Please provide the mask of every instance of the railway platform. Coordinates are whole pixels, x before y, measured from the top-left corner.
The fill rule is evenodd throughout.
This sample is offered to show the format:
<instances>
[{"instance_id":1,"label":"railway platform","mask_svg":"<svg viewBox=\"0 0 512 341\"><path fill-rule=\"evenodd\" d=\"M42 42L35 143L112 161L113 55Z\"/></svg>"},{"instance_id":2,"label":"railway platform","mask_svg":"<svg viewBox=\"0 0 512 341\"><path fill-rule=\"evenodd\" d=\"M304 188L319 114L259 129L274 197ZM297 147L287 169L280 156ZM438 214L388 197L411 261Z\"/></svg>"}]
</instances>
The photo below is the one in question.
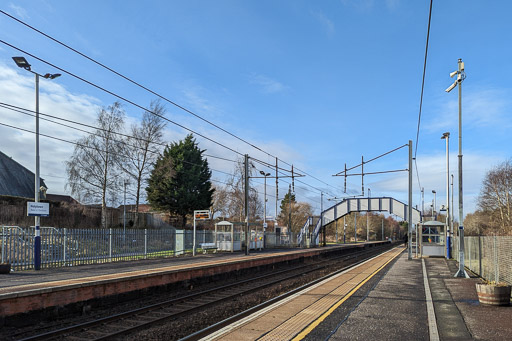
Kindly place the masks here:
<instances>
[{"instance_id":1,"label":"railway platform","mask_svg":"<svg viewBox=\"0 0 512 341\"><path fill-rule=\"evenodd\" d=\"M269 267L284 262L300 262L307 258L321 257L326 254L348 252L355 248L364 249L380 244L380 241L362 244L345 244L323 248L303 249L273 249L261 251L251 251L250 256L239 253L198 254L194 257L187 255L169 258L116 262L100 264L23 271L0 275L0 326L15 316L20 317L32 311L41 311L44 315L46 310L49 314L57 315L62 308L75 304L79 310L82 303L120 295L140 294L146 290L190 282L202 278L219 277L235 272L251 271L249 269Z\"/></svg>"},{"instance_id":2,"label":"railway platform","mask_svg":"<svg viewBox=\"0 0 512 341\"><path fill-rule=\"evenodd\" d=\"M278 303L207 336L203 340L359 340L512 340L512 306L485 306L479 304L475 288L476 276L469 279L452 277L457 269L457 263L440 258L407 259L407 253L400 248L389 252L379 260L360 265L341 274L321 285L308 289L292 298Z\"/></svg>"},{"instance_id":3,"label":"railway platform","mask_svg":"<svg viewBox=\"0 0 512 341\"><path fill-rule=\"evenodd\" d=\"M512 340L512 306L500 307L479 305L475 287L477 276L468 279L452 277L458 268L455 262L441 258L407 259L407 254L401 246L391 250L342 272L331 279L327 279L211 333L201 335L202 340L358 340ZM371 244L349 244L308 250L297 249L269 250L248 255L224 253L138 261L21 272L0 276L0 319L42 309L54 311L71 302L82 302L108 297L114 294L134 292L166 283L185 282L194 278L213 276L267 266L281 262L295 262L308 257L317 257L330 252L342 252L355 248L371 248Z\"/></svg>"}]
</instances>

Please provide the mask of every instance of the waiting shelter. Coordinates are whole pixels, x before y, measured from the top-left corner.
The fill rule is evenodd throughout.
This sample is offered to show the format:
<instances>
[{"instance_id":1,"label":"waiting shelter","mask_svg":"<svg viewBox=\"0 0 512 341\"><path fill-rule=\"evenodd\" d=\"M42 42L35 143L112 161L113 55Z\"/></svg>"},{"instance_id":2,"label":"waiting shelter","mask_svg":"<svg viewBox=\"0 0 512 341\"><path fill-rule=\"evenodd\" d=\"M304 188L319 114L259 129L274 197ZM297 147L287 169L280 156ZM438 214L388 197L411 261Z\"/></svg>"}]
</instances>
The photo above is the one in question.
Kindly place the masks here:
<instances>
[{"instance_id":1,"label":"waiting shelter","mask_svg":"<svg viewBox=\"0 0 512 341\"><path fill-rule=\"evenodd\" d=\"M215 224L215 239L214 241L219 251L240 251L241 249L240 231L235 231L235 224L227 221L222 221Z\"/></svg>"},{"instance_id":2,"label":"waiting shelter","mask_svg":"<svg viewBox=\"0 0 512 341\"><path fill-rule=\"evenodd\" d=\"M428 221L419 224L420 237L421 249L421 256L439 256L444 257L446 253L446 224L438 221Z\"/></svg>"}]
</instances>

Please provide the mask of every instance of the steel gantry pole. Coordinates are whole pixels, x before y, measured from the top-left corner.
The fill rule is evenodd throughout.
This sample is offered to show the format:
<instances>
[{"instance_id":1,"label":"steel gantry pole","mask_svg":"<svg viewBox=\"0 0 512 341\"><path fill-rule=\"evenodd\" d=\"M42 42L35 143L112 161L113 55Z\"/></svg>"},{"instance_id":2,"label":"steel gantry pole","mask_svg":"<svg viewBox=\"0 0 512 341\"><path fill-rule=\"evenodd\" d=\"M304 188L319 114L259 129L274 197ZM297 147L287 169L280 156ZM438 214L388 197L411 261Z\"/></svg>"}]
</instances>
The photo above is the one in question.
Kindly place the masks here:
<instances>
[{"instance_id":1,"label":"steel gantry pole","mask_svg":"<svg viewBox=\"0 0 512 341\"><path fill-rule=\"evenodd\" d=\"M275 168L276 176L276 180L275 178L276 183L276 187L275 202L275 213L274 230L275 233L277 225L278 209L278 169L278 159L276 156L276 170Z\"/></svg>"},{"instance_id":2,"label":"steel gantry pole","mask_svg":"<svg viewBox=\"0 0 512 341\"><path fill-rule=\"evenodd\" d=\"M451 258L451 237L450 232L451 234L450 221L450 214L451 208L449 204L450 194L449 171L449 139L450 133L446 131L441 138L446 140L446 258L449 259Z\"/></svg>"},{"instance_id":3,"label":"steel gantry pole","mask_svg":"<svg viewBox=\"0 0 512 341\"><path fill-rule=\"evenodd\" d=\"M248 154L245 154L244 159L244 179L245 203L244 207L245 219L246 224L245 229L246 234L245 237L246 247L245 254L249 256L250 250L250 242L249 217L248 213L249 209L248 210L249 203L248 205L249 197L249 168L248 166L249 162L249 158Z\"/></svg>"},{"instance_id":4,"label":"steel gantry pole","mask_svg":"<svg viewBox=\"0 0 512 341\"><path fill-rule=\"evenodd\" d=\"M412 236L411 232L412 228L412 140L409 140L409 159L408 182L408 212L407 210L408 216L408 260L412 260Z\"/></svg>"},{"instance_id":5,"label":"steel gantry pole","mask_svg":"<svg viewBox=\"0 0 512 341\"><path fill-rule=\"evenodd\" d=\"M366 239L368 243L370 241L369 232L369 222L370 204L370 200L371 190L372 189L368 188L368 209L366 215L366 229L367 235Z\"/></svg>"}]
</instances>

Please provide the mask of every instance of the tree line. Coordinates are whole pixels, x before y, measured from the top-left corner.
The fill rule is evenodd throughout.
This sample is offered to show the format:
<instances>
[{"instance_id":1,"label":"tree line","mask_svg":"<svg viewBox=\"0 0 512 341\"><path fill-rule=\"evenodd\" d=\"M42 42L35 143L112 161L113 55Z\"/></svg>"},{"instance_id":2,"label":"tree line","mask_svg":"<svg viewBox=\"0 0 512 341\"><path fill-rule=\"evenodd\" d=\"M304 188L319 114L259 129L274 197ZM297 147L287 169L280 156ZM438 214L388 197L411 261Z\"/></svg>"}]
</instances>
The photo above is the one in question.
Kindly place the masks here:
<instances>
[{"instance_id":1,"label":"tree line","mask_svg":"<svg viewBox=\"0 0 512 341\"><path fill-rule=\"evenodd\" d=\"M141 121L131 125L126 132L126 114L121 104L117 102L99 109L96 120L96 129L92 132L76 141L73 153L66 163L67 185L74 197L81 203L101 206L102 215L101 226L107 228L107 207L118 205L125 189L135 205L135 212L139 213L139 203L148 202L152 208L180 218L182 228L187 225L187 218L197 209L211 209L216 217L233 221L245 221L245 212L244 165L241 159L234 163L233 171L225 183L213 185L211 178L212 174L203 151L191 134L180 141L167 143L163 141L166 110L158 101L152 101L148 110L143 112ZM307 203L296 202L295 195L286 194L281 203L281 211L277 219L280 226L291 226L293 232L298 232L308 217L313 214L311 206ZM262 221L263 204L259 194L254 186L249 186L249 221ZM249 177L253 177L254 167L249 167ZM138 214L135 215L134 227L138 227Z\"/></svg>"}]
</instances>

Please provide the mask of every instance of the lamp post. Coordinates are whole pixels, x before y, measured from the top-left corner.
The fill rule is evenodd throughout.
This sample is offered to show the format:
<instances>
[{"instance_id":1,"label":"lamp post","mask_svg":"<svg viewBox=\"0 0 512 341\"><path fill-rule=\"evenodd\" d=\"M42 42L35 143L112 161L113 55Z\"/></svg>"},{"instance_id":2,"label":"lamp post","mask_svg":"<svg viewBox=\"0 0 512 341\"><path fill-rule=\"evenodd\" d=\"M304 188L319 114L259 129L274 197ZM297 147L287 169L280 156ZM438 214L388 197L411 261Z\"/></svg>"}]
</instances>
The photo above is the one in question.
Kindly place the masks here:
<instances>
[{"instance_id":1,"label":"lamp post","mask_svg":"<svg viewBox=\"0 0 512 341\"><path fill-rule=\"evenodd\" d=\"M265 244L265 231L267 227L266 220L266 204L267 200L266 195L266 179L270 174L271 173L266 173L262 171L260 171L260 174L263 175L264 179L264 208L263 227L263 243ZM263 245L264 248L266 246L264 245Z\"/></svg>"},{"instance_id":2,"label":"lamp post","mask_svg":"<svg viewBox=\"0 0 512 341\"><path fill-rule=\"evenodd\" d=\"M436 191L434 190L432 190L433 196L434 194L432 214L435 218L435 220L437 219L436 212Z\"/></svg>"},{"instance_id":3,"label":"lamp post","mask_svg":"<svg viewBox=\"0 0 512 341\"><path fill-rule=\"evenodd\" d=\"M450 133L446 131L441 138L446 140L446 245L446 258L449 259L451 258L451 239L450 232L451 234L450 221L450 211L451 209L449 203L450 194L449 173L449 139Z\"/></svg>"},{"instance_id":4,"label":"lamp post","mask_svg":"<svg viewBox=\"0 0 512 341\"><path fill-rule=\"evenodd\" d=\"M26 70L34 74L35 76L36 104L36 122L35 161L35 181L34 192L35 196L34 200L36 203L40 201L40 167L39 144L39 78L40 76L46 79L54 79L62 75L60 74L52 74L48 73L44 75L41 75L31 70L31 66L24 57L12 57L17 66ZM40 216L35 216L35 227L34 250L34 270L40 270L41 266L41 247L40 224Z\"/></svg>"},{"instance_id":5,"label":"lamp post","mask_svg":"<svg viewBox=\"0 0 512 341\"><path fill-rule=\"evenodd\" d=\"M445 90L448 93L458 85L458 140L459 144L458 165L458 183L459 187L458 191L459 203L459 269L455 275L455 277L461 277L470 278L464 269L464 239L463 216L463 181L462 158L462 83L466 77L464 63L459 57L458 62L458 70L451 72L449 77L457 76L453 84Z\"/></svg>"}]
</instances>

